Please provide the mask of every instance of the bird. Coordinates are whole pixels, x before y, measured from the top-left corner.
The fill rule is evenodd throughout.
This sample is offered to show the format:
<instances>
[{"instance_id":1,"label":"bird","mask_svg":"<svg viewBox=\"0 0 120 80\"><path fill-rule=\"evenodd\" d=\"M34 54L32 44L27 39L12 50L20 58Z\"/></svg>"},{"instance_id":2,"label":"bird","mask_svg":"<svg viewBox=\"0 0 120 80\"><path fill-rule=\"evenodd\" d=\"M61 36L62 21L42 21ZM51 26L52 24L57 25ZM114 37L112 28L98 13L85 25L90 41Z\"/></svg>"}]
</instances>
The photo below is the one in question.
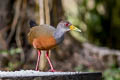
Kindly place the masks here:
<instances>
[{"instance_id":1,"label":"bird","mask_svg":"<svg viewBox=\"0 0 120 80\"><path fill-rule=\"evenodd\" d=\"M35 21L31 20L30 19L29 25L30 23L30 31L28 33L28 40L31 45L33 45L34 48L37 49L38 53L38 56L35 70L38 71L39 69L39 65L41 53L41 50L45 50L46 52L46 59L47 59L49 64L51 68L50 70L51 72L55 72L56 71L53 67L53 66L49 57L49 49L50 51L53 47L54 48L63 42L64 38L64 34L69 31L73 30L76 31L81 32L81 30L74 26L68 21L63 20L59 22L56 28L50 25L46 24L38 25Z\"/></svg>"}]
</instances>

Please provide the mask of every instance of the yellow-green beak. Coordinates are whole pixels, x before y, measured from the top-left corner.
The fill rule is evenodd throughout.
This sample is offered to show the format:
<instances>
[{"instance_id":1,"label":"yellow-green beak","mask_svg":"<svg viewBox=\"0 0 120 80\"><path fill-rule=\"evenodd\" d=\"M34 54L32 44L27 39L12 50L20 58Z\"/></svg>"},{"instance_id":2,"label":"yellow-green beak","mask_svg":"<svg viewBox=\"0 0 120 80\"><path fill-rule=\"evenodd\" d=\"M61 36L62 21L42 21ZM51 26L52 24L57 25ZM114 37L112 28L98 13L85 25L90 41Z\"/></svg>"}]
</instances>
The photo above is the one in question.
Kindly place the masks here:
<instances>
[{"instance_id":1,"label":"yellow-green beak","mask_svg":"<svg viewBox=\"0 0 120 80\"><path fill-rule=\"evenodd\" d=\"M76 27L72 25L68 28L70 28L70 30L72 30L80 32L82 31Z\"/></svg>"}]
</instances>

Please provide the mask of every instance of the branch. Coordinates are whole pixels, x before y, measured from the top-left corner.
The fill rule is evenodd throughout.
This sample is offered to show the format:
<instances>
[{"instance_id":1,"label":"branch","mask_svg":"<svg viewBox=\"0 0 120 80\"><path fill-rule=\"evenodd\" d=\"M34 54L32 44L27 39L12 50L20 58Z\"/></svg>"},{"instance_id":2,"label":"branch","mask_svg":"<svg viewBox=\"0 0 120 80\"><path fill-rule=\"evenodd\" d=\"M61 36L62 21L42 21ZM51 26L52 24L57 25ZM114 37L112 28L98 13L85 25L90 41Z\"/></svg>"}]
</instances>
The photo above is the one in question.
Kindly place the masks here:
<instances>
[{"instance_id":1,"label":"branch","mask_svg":"<svg viewBox=\"0 0 120 80\"><path fill-rule=\"evenodd\" d=\"M20 8L22 1L23 0L16 0L15 9L15 15L13 19L13 21L11 27L11 31L8 37L7 42L9 43L10 42L15 31L16 26L19 18L20 16Z\"/></svg>"},{"instance_id":2,"label":"branch","mask_svg":"<svg viewBox=\"0 0 120 80\"><path fill-rule=\"evenodd\" d=\"M89 53L99 54L100 56L109 55L113 55L120 56L120 51L118 50L110 49L106 47L98 47L89 43L83 43L82 45L85 50L83 51L87 51Z\"/></svg>"},{"instance_id":3,"label":"branch","mask_svg":"<svg viewBox=\"0 0 120 80\"><path fill-rule=\"evenodd\" d=\"M48 0L44 0L45 6L45 12L46 24L50 24L50 14L49 9Z\"/></svg>"}]
</instances>

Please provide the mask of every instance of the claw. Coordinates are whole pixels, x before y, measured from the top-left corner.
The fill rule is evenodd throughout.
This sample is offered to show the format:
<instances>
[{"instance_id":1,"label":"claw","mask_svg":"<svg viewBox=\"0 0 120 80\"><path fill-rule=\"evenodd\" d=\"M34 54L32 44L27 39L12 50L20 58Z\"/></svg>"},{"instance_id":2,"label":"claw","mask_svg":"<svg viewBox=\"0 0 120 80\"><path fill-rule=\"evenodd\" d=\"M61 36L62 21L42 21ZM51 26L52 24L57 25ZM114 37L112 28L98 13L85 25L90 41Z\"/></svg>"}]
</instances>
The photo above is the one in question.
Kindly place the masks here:
<instances>
[{"instance_id":1,"label":"claw","mask_svg":"<svg viewBox=\"0 0 120 80\"><path fill-rule=\"evenodd\" d=\"M56 70L52 69L50 69L49 72L56 72Z\"/></svg>"}]
</instances>

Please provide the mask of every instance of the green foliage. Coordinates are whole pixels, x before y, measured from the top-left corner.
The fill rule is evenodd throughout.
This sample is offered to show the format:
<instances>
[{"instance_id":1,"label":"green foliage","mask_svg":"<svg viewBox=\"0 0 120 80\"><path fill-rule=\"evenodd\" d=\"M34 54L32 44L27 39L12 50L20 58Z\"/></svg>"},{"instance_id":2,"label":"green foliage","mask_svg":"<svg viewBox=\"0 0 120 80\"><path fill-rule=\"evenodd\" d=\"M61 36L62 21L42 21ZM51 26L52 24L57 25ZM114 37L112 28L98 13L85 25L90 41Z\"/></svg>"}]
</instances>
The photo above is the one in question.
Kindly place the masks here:
<instances>
[{"instance_id":1,"label":"green foliage","mask_svg":"<svg viewBox=\"0 0 120 80\"><path fill-rule=\"evenodd\" d=\"M83 71L84 69L83 70L83 65L79 65L78 67L75 67L75 70L78 71Z\"/></svg>"},{"instance_id":2,"label":"green foliage","mask_svg":"<svg viewBox=\"0 0 120 80\"><path fill-rule=\"evenodd\" d=\"M20 64L21 63L16 61L15 63L11 62L9 62L8 66L8 70L13 70L20 65Z\"/></svg>"},{"instance_id":3,"label":"green foliage","mask_svg":"<svg viewBox=\"0 0 120 80\"><path fill-rule=\"evenodd\" d=\"M0 54L8 54L12 55L17 54L22 52L23 51L19 48L13 48L8 51L9 50L0 50Z\"/></svg>"},{"instance_id":4,"label":"green foliage","mask_svg":"<svg viewBox=\"0 0 120 80\"><path fill-rule=\"evenodd\" d=\"M104 15L105 11L104 13L104 7L102 2L95 2L95 0L88 0L78 1L80 0L76 1L76 5L78 6L72 8L77 8L78 11L76 11L72 12L73 9L69 11L69 15L67 12L66 15L67 17L70 22L71 22L79 28L82 29L82 36L80 32L78 36L78 33L72 32L71 31L72 36L76 38L78 40L82 42L87 41L85 40L89 40L91 42L98 44L100 44L100 39L98 38L100 38L102 34L101 34L103 31L101 20L102 19L101 15ZM76 14L77 15L72 15L72 14ZM67 11L68 13L68 10Z\"/></svg>"},{"instance_id":5,"label":"green foliage","mask_svg":"<svg viewBox=\"0 0 120 80\"><path fill-rule=\"evenodd\" d=\"M103 72L103 80L120 80L120 68L116 68L114 64L109 68L105 69ZM90 68L86 68L82 65L79 66L74 69L77 71L90 72L95 72L96 70Z\"/></svg>"},{"instance_id":6,"label":"green foliage","mask_svg":"<svg viewBox=\"0 0 120 80\"><path fill-rule=\"evenodd\" d=\"M108 68L110 69L106 69L103 74L104 80L120 80L120 68Z\"/></svg>"},{"instance_id":7,"label":"green foliage","mask_svg":"<svg viewBox=\"0 0 120 80\"><path fill-rule=\"evenodd\" d=\"M71 0L75 3L68 6L71 8L67 8L65 11L67 19L71 22L76 26L81 29L82 29L82 36L80 32L78 36L78 33L71 32L72 36L74 37L81 42L88 41L97 45L102 46L107 46L111 48L115 48L120 49L120 36L119 38L120 30L120 19L119 15L120 5L119 6L120 2L119 0L75 0L77 1ZM70 7L73 6L75 7Z\"/></svg>"},{"instance_id":8,"label":"green foliage","mask_svg":"<svg viewBox=\"0 0 120 80\"><path fill-rule=\"evenodd\" d=\"M81 72L81 71L84 72L94 72L95 70L91 68L88 68L83 65L78 65L80 66L75 67L75 70Z\"/></svg>"},{"instance_id":9,"label":"green foliage","mask_svg":"<svg viewBox=\"0 0 120 80\"><path fill-rule=\"evenodd\" d=\"M13 58L9 60L7 60L9 61L5 63L7 63L6 66L7 66L6 69L9 70L13 70L17 68L15 67L17 67L21 64L20 61L15 59L15 55L18 54L22 53L22 50L19 48L12 48L9 50L0 50L0 54L10 55L8 56L11 57L12 55ZM4 61L6 61L5 59ZM13 57L13 55L14 55L14 56Z\"/></svg>"},{"instance_id":10,"label":"green foliage","mask_svg":"<svg viewBox=\"0 0 120 80\"><path fill-rule=\"evenodd\" d=\"M21 53L23 51L19 48L15 48L17 49L12 49L9 51L11 55L13 55L17 53Z\"/></svg>"}]
</instances>

